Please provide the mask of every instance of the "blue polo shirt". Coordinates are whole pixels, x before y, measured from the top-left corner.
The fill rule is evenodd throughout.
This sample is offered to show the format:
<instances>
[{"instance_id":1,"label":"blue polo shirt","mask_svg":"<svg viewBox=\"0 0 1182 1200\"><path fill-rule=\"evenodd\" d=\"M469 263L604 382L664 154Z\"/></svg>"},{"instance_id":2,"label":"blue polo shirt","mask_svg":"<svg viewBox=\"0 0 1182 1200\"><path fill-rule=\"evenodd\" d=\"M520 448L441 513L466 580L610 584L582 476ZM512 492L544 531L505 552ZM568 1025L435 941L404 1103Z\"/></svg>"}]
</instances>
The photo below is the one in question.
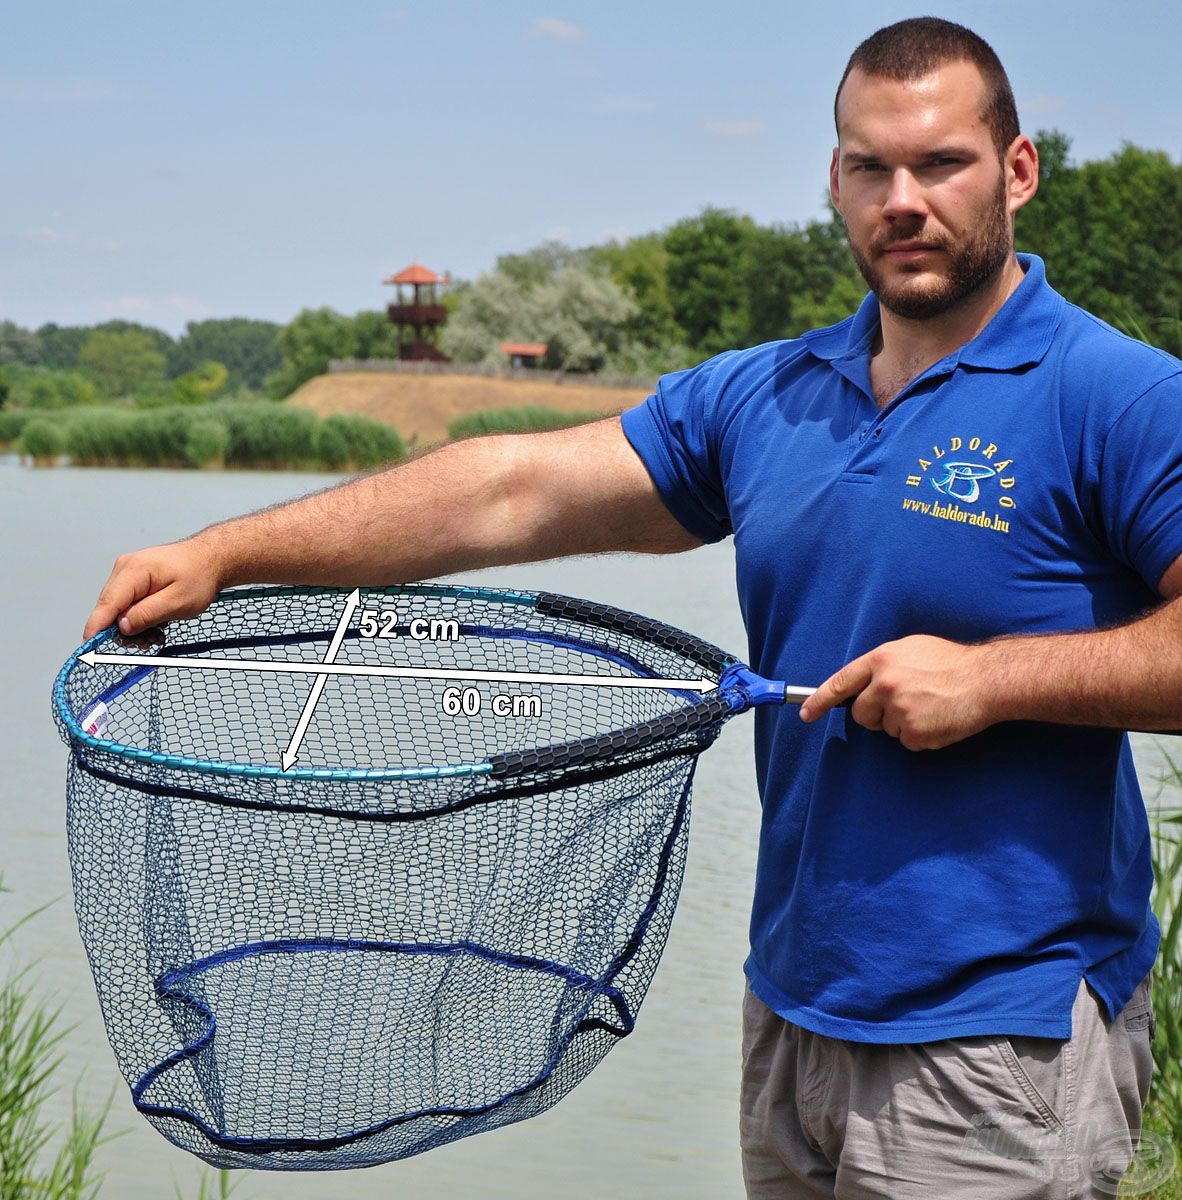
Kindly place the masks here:
<instances>
[{"instance_id":1,"label":"blue polo shirt","mask_svg":"<svg viewBox=\"0 0 1182 1200\"><path fill-rule=\"evenodd\" d=\"M850 319L801 337L720 355L696 368L662 377L653 397L623 415L624 429L674 516L702 541L735 538L738 589L753 669L766 677L814 686L848 661L885 642L918 632L969 642L1004 635L1091 629L1128 620L1161 601L1155 586L1182 549L1182 362L1119 333L1055 293L1037 256L1018 255L1026 276L981 334L916 377L882 412L873 400L868 357L880 319L873 293ZM747 974L755 995L788 1020L828 1036L871 1042L911 1042L990 1033L1068 1038L1074 997L1084 974L1114 1018L1154 962L1160 933L1151 909L1150 832L1125 733L1031 722L1002 723L940 751L917 753L855 723L845 708L805 726L794 707L755 712L756 764L763 812Z\"/></svg>"}]
</instances>

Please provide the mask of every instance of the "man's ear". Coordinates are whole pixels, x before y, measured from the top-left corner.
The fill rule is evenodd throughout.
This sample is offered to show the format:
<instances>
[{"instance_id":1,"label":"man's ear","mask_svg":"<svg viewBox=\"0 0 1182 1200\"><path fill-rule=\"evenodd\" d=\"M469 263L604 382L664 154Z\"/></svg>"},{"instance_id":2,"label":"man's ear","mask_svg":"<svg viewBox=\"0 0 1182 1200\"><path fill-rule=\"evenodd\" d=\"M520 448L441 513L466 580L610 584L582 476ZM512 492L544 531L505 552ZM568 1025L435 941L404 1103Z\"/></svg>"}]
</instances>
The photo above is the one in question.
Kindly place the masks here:
<instances>
[{"instance_id":1,"label":"man's ear","mask_svg":"<svg viewBox=\"0 0 1182 1200\"><path fill-rule=\"evenodd\" d=\"M1005 158L1007 177L1007 210L1012 214L1029 202L1037 192L1039 184L1039 162L1037 149L1032 140L1024 135L1019 135L1010 145Z\"/></svg>"},{"instance_id":2,"label":"man's ear","mask_svg":"<svg viewBox=\"0 0 1182 1200\"><path fill-rule=\"evenodd\" d=\"M840 148L834 147L831 160L829 175L830 196L834 206L840 214L841 209L840 200L840 182L839 178Z\"/></svg>"}]
</instances>

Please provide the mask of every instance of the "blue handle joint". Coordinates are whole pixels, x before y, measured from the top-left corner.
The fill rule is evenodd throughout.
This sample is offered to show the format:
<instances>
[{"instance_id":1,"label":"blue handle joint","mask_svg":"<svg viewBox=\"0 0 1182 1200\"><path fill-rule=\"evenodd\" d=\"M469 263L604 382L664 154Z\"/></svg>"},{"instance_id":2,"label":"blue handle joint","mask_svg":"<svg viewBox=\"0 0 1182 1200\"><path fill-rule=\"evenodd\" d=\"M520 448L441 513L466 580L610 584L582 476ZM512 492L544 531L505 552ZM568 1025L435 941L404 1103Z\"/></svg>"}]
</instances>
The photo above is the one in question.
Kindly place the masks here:
<instances>
[{"instance_id":1,"label":"blue handle joint","mask_svg":"<svg viewBox=\"0 0 1182 1200\"><path fill-rule=\"evenodd\" d=\"M786 684L782 681L768 680L758 675L742 663L735 662L727 666L720 677L718 690L733 710L742 711L756 705L785 703Z\"/></svg>"}]
</instances>

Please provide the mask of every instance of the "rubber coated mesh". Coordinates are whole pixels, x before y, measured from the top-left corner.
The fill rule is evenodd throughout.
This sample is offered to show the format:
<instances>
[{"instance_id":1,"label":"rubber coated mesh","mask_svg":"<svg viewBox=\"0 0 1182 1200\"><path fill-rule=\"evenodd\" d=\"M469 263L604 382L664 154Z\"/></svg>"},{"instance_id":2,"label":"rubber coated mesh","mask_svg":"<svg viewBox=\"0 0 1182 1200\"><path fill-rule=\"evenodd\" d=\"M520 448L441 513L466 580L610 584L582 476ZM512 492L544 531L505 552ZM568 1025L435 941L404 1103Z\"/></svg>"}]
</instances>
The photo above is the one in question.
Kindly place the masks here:
<instances>
[{"instance_id":1,"label":"rubber coated mesh","mask_svg":"<svg viewBox=\"0 0 1182 1200\"><path fill-rule=\"evenodd\" d=\"M69 744L68 823L76 908L111 1044L137 1106L168 1139L219 1166L287 1169L353 1168L399 1158L543 1111L578 1083L632 1025L665 943L683 872L693 763L736 708L717 692L464 682L341 675L328 677L291 771L278 765L312 688L314 676L145 667L155 655L320 661L346 602L344 592L253 588L224 594L202 617L169 625L163 645L131 647L109 631L83 649L131 656L116 664L67 663L55 689L55 715ZM729 661L720 651L675 630L611 609L544 595L412 587L363 591L336 663L716 680ZM474 687L481 698L479 714L447 716L440 697L448 686ZM413 619L458 621L457 640L413 639ZM541 711L494 714L496 695L538 696ZM84 735L101 699L107 726ZM362 637L376 619L392 636Z\"/></svg>"}]
</instances>

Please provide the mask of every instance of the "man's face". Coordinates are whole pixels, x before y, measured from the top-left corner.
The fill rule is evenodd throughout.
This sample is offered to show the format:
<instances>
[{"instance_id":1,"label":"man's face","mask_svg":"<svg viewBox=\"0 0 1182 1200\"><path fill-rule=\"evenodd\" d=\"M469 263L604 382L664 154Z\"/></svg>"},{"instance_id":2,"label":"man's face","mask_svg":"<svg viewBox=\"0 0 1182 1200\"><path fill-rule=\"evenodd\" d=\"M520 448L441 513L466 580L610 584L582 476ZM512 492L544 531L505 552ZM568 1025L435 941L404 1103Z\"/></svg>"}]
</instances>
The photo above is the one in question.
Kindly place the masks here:
<instances>
[{"instance_id":1,"label":"man's face","mask_svg":"<svg viewBox=\"0 0 1182 1200\"><path fill-rule=\"evenodd\" d=\"M917 80L903 82L867 76L857 69L849 73L838 106L840 139L831 167L831 187L834 203L845 220L850 248L862 275L883 306L904 318L925 319L944 313L996 277L1014 252L1006 173L983 117L984 83L975 65L957 61Z\"/></svg>"}]
</instances>

